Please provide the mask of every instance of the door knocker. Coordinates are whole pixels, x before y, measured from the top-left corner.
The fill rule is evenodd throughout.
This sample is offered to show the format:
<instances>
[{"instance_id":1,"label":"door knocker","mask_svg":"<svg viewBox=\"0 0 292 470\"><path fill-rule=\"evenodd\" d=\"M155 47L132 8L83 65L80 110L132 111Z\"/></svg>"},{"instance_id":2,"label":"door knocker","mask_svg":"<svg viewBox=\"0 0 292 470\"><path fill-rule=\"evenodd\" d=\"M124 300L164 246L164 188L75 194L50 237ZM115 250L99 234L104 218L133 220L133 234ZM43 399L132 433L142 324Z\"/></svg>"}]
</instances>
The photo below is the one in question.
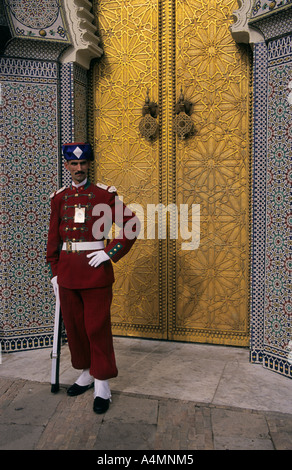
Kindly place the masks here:
<instances>
[{"instance_id":1,"label":"door knocker","mask_svg":"<svg viewBox=\"0 0 292 470\"><path fill-rule=\"evenodd\" d=\"M139 124L139 128L141 135L149 141L153 141L156 136L159 127L158 123L156 119L158 115L158 105L154 102L150 102L149 95L149 90L147 90L146 98L145 99L145 103L142 109L142 118Z\"/></svg>"},{"instance_id":2,"label":"door knocker","mask_svg":"<svg viewBox=\"0 0 292 470\"><path fill-rule=\"evenodd\" d=\"M186 100L184 100L184 96L181 88L181 92L179 100L176 106L175 111L176 115L174 119L174 130L180 139L185 139L191 135L194 130L194 125L192 120L190 116L192 111L192 103Z\"/></svg>"}]
</instances>

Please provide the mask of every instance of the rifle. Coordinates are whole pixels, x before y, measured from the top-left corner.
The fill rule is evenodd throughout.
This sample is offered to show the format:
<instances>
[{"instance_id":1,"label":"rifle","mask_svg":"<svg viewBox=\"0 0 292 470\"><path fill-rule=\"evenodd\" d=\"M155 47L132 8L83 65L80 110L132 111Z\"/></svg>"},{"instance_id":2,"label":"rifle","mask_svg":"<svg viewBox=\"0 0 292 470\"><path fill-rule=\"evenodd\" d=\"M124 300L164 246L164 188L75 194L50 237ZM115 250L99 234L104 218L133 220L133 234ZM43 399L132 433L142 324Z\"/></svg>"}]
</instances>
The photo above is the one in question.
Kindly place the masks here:
<instances>
[{"instance_id":1,"label":"rifle","mask_svg":"<svg viewBox=\"0 0 292 470\"><path fill-rule=\"evenodd\" d=\"M52 363L51 376L51 392L56 394L59 390L59 371L60 365L61 343L61 327L62 329L61 313L59 295L57 295L56 298L55 312L54 329L53 348L51 354Z\"/></svg>"}]
</instances>

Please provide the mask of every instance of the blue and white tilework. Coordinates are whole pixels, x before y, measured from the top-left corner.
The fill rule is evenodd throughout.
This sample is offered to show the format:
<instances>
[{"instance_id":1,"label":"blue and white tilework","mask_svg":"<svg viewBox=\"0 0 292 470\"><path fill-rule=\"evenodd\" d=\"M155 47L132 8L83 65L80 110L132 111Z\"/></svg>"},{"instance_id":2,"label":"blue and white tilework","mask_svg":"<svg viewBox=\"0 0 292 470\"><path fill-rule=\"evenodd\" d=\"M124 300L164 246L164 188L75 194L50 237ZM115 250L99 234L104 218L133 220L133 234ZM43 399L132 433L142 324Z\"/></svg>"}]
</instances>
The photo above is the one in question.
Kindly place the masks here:
<instances>
[{"instance_id":1,"label":"blue and white tilework","mask_svg":"<svg viewBox=\"0 0 292 470\"><path fill-rule=\"evenodd\" d=\"M61 65L60 81L61 91L61 102L60 106L61 116L61 144L72 142L80 142L87 141L87 71L75 64L71 63L68 63ZM61 186L70 184L70 175L64 168L64 167L61 161Z\"/></svg>"},{"instance_id":2,"label":"blue and white tilework","mask_svg":"<svg viewBox=\"0 0 292 470\"><path fill-rule=\"evenodd\" d=\"M292 5L292 0L255 0L252 8L251 15L251 19L260 18L267 16L274 12L278 12L286 9L290 6Z\"/></svg>"},{"instance_id":3,"label":"blue and white tilework","mask_svg":"<svg viewBox=\"0 0 292 470\"><path fill-rule=\"evenodd\" d=\"M24 37L32 39L69 43L70 41L62 9L59 2L55 0L40 0L32 2L31 0L5 0L6 11L12 32L14 37Z\"/></svg>"},{"instance_id":4,"label":"blue and white tilework","mask_svg":"<svg viewBox=\"0 0 292 470\"><path fill-rule=\"evenodd\" d=\"M266 224L266 166L267 144L266 133L261 131L267 120L267 48L265 43L260 43L255 45L254 52L254 88L253 139L254 143L252 164L253 170L252 205L252 234L251 257L251 358L252 362L258 362L262 363L263 358L262 354L264 323L265 269L265 246Z\"/></svg>"},{"instance_id":5,"label":"blue and white tilework","mask_svg":"<svg viewBox=\"0 0 292 470\"><path fill-rule=\"evenodd\" d=\"M291 171L292 143L292 107L289 101L292 79L292 59L291 36L255 45L255 74L254 141L253 213L252 268L252 307L251 316L252 322L251 357L254 362L263 362L264 366L291 377L291 364L288 360L289 342L292 338L291 281L291 199L291 191L292 175Z\"/></svg>"},{"instance_id":6,"label":"blue and white tilework","mask_svg":"<svg viewBox=\"0 0 292 470\"><path fill-rule=\"evenodd\" d=\"M59 127L58 110L58 67L56 63L3 57L0 61L1 99L1 111L4 127L1 137L1 221L0 229L1 245L1 305L0 334L3 351L41 347L49 344L51 340L54 311L54 301L45 260L46 241L50 207L50 192L57 188L58 168Z\"/></svg>"}]
</instances>

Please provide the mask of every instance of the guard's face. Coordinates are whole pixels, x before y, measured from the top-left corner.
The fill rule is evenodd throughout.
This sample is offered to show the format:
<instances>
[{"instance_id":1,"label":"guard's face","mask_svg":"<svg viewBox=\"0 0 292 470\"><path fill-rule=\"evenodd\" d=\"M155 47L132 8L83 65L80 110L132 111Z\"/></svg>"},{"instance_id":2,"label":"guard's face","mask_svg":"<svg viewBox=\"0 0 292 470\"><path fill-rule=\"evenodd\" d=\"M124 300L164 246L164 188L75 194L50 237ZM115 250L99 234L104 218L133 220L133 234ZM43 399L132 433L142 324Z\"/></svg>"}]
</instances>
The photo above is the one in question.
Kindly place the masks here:
<instances>
[{"instance_id":1,"label":"guard's face","mask_svg":"<svg viewBox=\"0 0 292 470\"><path fill-rule=\"evenodd\" d=\"M65 161L65 168L70 172L73 182L77 184L81 183L87 176L89 168L90 168L90 161L86 160L68 160L70 161Z\"/></svg>"}]
</instances>

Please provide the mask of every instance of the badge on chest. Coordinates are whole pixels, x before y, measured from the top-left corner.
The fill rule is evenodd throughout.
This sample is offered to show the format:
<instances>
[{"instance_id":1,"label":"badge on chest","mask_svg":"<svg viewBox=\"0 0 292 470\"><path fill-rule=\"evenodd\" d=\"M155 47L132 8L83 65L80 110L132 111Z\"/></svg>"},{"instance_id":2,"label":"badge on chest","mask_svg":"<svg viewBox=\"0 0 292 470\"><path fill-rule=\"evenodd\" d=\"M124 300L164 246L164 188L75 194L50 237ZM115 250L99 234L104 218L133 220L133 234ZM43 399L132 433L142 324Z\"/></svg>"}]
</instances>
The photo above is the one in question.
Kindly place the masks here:
<instances>
[{"instance_id":1,"label":"badge on chest","mask_svg":"<svg viewBox=\"0 0 292 470\"><path fill-rule=\"evenodd\" d=\"M84 223L85 221L85 207L81 207L80 203L78 207L75 207L74 222L75 223Z\"/></svg>"}]
</instances>

